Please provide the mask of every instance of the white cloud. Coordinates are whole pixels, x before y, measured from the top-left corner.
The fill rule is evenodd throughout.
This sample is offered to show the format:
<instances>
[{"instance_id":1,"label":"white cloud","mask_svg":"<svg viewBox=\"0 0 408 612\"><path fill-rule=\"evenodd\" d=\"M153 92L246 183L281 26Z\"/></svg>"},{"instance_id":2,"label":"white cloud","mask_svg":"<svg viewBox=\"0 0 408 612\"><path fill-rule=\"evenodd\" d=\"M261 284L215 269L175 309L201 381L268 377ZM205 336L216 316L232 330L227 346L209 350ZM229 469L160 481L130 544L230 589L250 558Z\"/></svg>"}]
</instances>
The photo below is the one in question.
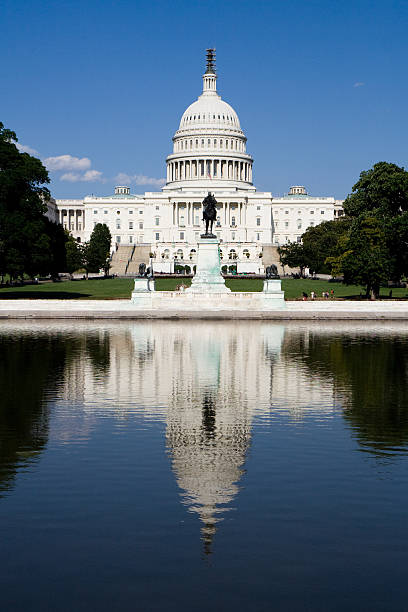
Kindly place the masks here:
<instances>
[{"instance_id":1,"label":"white cloud","mask_svg":"<svg viewBox=\"0 0 408 612\"><path fill-rule=\"evenodd\" d=\"M366 84L363 82L355 82L353 86L355 88L362 87Z\"/></svg>"},{"instance_id":2,"label":"white cloud","mask_svg":"<svg viewBox=\"0 0 408 612\"><path fill-rule=\"evenodd\" d=\"M74 182L95 182L99 181L104 182L104 180L102 177L102 172L95 170L87 170L84 174L78 173L70 172L63 174L60 178L61 181Z\"/></svg>"},{"instance_id":3,"label":"white cloud","mask_svg":"<svg viewBox=\"0 0 408 612\"><path fill-rule=\"evenodd\" d=\"M16 143L16 146L19 151L23 153L29 153L29 154L38 156L39 155L38 151L26 145L23 145L19 143Z\"/></svg>"},{"instance_id":4,"label":"white cloud","mask_svg":"<svg viewBox=\"0 0 408 612\"><path fill-rule=\"evenodd\" d=\"M163 186L166 182L164 178L160 178L160 179L137 174L138 175L131 175L124 173L119 173L114 180L118 183L130 184L133 183L136 185L151 185L157 187Z\"/></svg>"},{"instance_id":5,"label":"white cloud","mask_svg":"<svg viewBox=\"0 0 408 612\"><path fill-rule=\"evenodd\" d=\"M81 158L75 157L67 154L53 157L49 157L43 160L48 170L55 171L83 171L87 170L91 167L91 163L90 159L86 157Z\"/></svg>"}]
</instances>

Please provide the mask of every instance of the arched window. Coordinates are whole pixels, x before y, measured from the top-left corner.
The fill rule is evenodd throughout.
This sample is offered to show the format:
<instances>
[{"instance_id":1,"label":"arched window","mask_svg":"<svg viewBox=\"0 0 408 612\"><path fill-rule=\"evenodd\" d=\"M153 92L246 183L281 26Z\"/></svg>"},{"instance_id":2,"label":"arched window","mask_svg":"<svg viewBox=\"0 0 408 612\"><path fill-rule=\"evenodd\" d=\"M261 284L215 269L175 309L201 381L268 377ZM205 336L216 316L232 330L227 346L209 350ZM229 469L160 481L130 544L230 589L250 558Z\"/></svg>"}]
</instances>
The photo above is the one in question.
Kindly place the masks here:
<instances>
[{"instance_id":1,"label":"arched window","mask_svg":"<svg viewBox=\"0 0 408 612\"><path fill-rule=\"evenodd\" d=\"M243 252L243 257L249 259L250 255L248 249L244 249Z\"/></svg>"},{"instance_id":2,"label":"arched window","mask_svg":"<svg viewBox=\"0 0 408 612\"><path fill-rule=\"evenodd\" d=\"M183 251L182 249L178 249L177 252L177 259L182 260L183 260Z\"/></svg>"},{"instance_id":3,"label":"arched window","mask_svg":"<svg viewBox=\"0 0 408 612\"><path fill-rule=\"evenodd\" d=\"M235 249L230 249L229 254L228 256L230 260L233 260L237 258L236 252Z\"/></svg>"},{"instance_id":4,"label":"arched window","mask_svg":"<svg viewBox=\"0 0 408 612\"><path fill-rule=\"evenodd\" d=\"M196 249L192 249L191 248L190 253L189 257L191 261L195 256L196 254Z\"/></svg>"}]
</instances>

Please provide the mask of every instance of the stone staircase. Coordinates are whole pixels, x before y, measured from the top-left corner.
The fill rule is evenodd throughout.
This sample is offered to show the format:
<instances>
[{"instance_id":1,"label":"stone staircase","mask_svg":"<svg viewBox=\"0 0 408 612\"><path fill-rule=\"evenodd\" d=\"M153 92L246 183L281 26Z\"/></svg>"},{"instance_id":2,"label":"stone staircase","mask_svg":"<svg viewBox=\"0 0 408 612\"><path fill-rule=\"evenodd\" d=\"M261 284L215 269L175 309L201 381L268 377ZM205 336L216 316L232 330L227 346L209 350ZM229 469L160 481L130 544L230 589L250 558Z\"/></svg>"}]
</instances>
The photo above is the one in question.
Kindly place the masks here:
<instances>
[{"instance_id":1,"label":"stone staircase","mask_svg":"<svg viewBox=\"0 0 408 612\"><path fill-rule=\"evenodd\" d=\"M133 252L132 257L128 264L126 271L126 275L131 276L137 276L139 273L139 263L145 263L147 268L149 265L149 257L151 250L151 245L136 245Z\"/></svg>"},{"instance_id":2,"label":"stone staircase","mask_svg":"<svg viewBox=\"0 0 408 612\"><path fill-rule=\"evenodd\" d=\"M116 250L111 259L110 273L119 276L137 276L139 273L139 263L145 263L147 268L149 264L149 257L151 250L151 245L135 245L130 246L120 245Z\"/></svg>"},{"instance_id":3,"label":"stone staircase","mask_svg":"<svg viewBox=\"0 0 408 612\"><path fill-rule=\"evenodd\" d=\"M132 258L134 246L118 246L117 250L116 250L111 259L110 271L109 272L110 274L114 274L118 276L124 276L129 262Z\"/></svg>"}]
</instances>

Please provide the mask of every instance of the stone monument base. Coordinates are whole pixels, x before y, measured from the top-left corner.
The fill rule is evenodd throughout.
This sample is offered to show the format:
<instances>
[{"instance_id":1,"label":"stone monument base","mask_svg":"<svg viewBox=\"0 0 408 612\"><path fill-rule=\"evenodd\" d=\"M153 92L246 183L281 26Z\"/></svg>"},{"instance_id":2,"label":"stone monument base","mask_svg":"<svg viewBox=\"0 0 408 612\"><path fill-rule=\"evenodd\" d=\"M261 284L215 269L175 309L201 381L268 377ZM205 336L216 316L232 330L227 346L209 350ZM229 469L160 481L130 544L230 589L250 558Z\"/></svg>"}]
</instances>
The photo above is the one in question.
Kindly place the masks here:
<instances>
[{"instance_id":1,"label":"stone monument base","mask_svg":"<svg viewBox=\"0 0 408 612\"><path fill-rule=\"evenodd\" d=\"M215 237L202 236L198 243L198 249L196 273L192 280L191 287L186 289L185 293L213 294L214 293L229 293L230 289L226 287L225 280L221 274L220 269L219 240Z\"/></svg>"},{"instance_id":2,"label":"stone monument base","mask_svg":"<svg viewBox=\"0 0 408 612\"><path fill-rule=\"evenodd\" d=\"M172 313L181 316L194 316L194 313L205 313L209 315L222 312L225 318L232 317L234 312L245 313L251 318L251 313L261 314L277 310L282 310L286 308L286 304L283 298L283 292L218 292L214 291L210 293L190 292L186 291L182 292L164 291L149 291L133 292L131 299L132 310L137 311L149 312L153 318L156 313Z\"/></svg>"},{"instance_id":3,"label":"stone monument base","mask_svg":"<svg viewBox=\"0 0 408 612\"><path fill-rule=\"evenodd\" d=\"M145 294L145 293L149 294L155 291L155 282L153 278L143 277L136 277L134 280L134 288L131 297L131 301L134 302L134 297L137 298L141 294Z\"/></svg>"},{"instance_id":4,"label":"stone monument base","mask_svg":"<svg viewBox=\"0 0 408 612\"><path fill-rule=\"evenodd\" d=\"M265 299L266 298L267 303L269 303L271 308L284 308L285 306L284 293L281 288L281 280L278 278L274 279L264 279L263 293Z\"/></svg>"}]
</instances>

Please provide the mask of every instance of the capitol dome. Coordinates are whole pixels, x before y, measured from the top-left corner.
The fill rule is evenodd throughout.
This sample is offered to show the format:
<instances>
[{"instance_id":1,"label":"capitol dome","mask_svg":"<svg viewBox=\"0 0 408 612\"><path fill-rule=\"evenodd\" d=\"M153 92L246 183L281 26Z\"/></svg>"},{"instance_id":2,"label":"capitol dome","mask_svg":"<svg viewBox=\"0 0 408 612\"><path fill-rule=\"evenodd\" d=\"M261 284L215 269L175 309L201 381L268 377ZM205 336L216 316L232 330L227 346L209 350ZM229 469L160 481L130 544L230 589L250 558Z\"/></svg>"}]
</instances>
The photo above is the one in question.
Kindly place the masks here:
<instances>
[{"instance_id":1,"label":"capitol dome","mask_svg":"<svg viewBox=\"0 0 408 612\"><path fill-rule=\"evenodd\" d=\"M253 190L252 181L252 157L246 153L246 137L241 128L238 116L234 110L227 102L223 101L216 88L217 75L215 71L215 49L208 49L206 71L203 77L203 93L183 113L178 129L173 138L173 153L167 157L167 182L164 190L185 188L197 186L207 189L222 187L231 187L238 189Z\"/></svg>"}]
</instances>

